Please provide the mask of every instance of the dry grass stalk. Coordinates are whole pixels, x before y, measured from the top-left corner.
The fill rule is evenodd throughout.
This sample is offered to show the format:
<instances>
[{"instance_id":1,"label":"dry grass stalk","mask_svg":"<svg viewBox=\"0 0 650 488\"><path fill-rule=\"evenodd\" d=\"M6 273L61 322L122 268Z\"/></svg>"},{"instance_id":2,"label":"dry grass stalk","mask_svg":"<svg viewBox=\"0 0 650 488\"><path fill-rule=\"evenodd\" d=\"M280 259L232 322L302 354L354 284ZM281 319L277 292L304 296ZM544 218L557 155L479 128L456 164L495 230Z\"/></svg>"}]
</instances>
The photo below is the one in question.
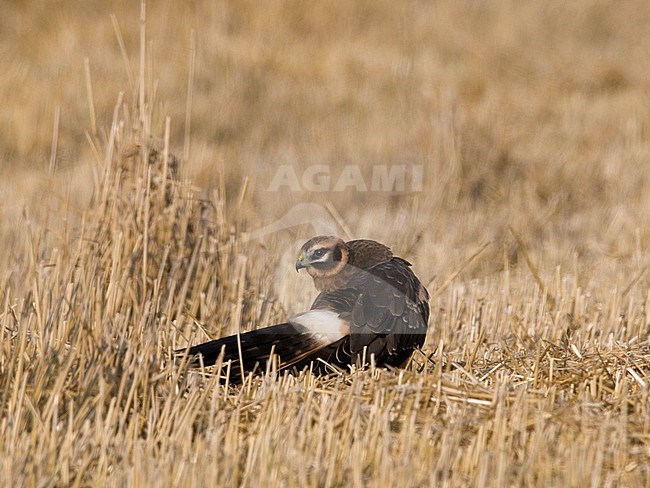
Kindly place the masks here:
<instances>
[{"instance_id":1,"label":"dry grass stalk","mask_svg":"<svg viewBox=\"0 0 650 488\"><path fill-rule=\"evenodd\" d=\"M562 23L581 7L556 4L557 16L534 4L439 2L434 10L381 2L339 5L338 11L278 0L262 7L241 4L215 9L199 1L194 12L168 5L179 22L163 28L161 6L149 6L146 29L126 1L106 30L119 41L81 65L89 103L75 106L78 93L61 87L62 111L40 128L34 104L15 111L26 122L0 134L4 157L49 161L47 179L30 172L12 174L12 185L3 186L0 271L0 484L7 486L239 486L643 486L650 480L650 293L646 282L648 229L640 219L648 213L648 127L643 70L632 60L647 47L648 5L608 7L597 2L577 2L590 14L569 29ZM304 228L286 229L258 241L246 237L305 196L264 194L277 154L300 166L321 162L336 171L346 162L427 161L427 173L422 194L380 197L349 192L313 196L342 232L385 240L415 263L423 277L450 277L441 283L432 278L432 330L427 344L406 370L334 371L327 376L279 374L274 364L236 388L219 381L232 365L197 372L169 359L173 350L189 343L277 321L309 298L288 293L297 278L282 273ZM159 30L184 28L199 25L191 36L189 78L164 59L166 92L187 93L188 102L169 116L157 102L146 37ZM95 74L101 59L126 69L128 92ZM68 112L86 121L91 106L87 149L76 148ZM76 176L61 152L76 160L86 154L93 170ZM17 46L0 35L3 51L38 58L29 45ZM560 69L574 59L574 50L586 53L580 72ZM129 51L141 37L138 70L132 70ZM610 51L592 53L590 44L606 37ZM206 50L214 54L221 70L205 69ZM91 35L83 18L72 29L75 35ZM166 31L159 43L183 39L178 31ZM32 93L51 91L33 75ZM26 99L18 82L9 104ZM376 42L398 32L403 44ZM8 74L20 77L21 70L8 60ZM133 17L132 26L122 31L118 21ZM42 26L35 10L26 20ZM452 60L472 50L461 66ZM395 31L395 18L411 27ZM209 84L223 91L204 95Z\"/></svg>"}]
</instances>

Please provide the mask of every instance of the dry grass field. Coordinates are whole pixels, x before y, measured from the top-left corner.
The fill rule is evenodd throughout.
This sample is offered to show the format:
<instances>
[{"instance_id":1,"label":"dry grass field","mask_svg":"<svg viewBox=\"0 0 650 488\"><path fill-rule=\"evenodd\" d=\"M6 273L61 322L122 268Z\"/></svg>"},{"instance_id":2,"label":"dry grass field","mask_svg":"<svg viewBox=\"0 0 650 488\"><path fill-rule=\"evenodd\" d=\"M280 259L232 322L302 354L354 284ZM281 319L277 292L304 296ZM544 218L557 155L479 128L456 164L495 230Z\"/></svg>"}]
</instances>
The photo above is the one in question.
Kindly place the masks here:
<instances>
[{"instance_id":1,"label":"dry grass field","mask_svg":"<svg viewBox=\"0 0 650 488\"><path fill-rule=\"evenodd\" d=\"M144 23L137 1L3 1L0 19L0 486L557 486L650 486L650 3L646 1L417 1L303 2L298 0L149 2ZM279 374L273 367L239 387L220 383L216 370L194 371L171 353L185 345L277 322L309 305L315 294L309 278L292 270L298 248L308 238L322 232L381 240L410 262L432 294L428 341L406 370L358 369L325 376ZM373 187L373 170L405 170L405 188ZM273 185L280 171L297 175L291 184ZM353 185L338 182L355 170ZM313 189L315 167L323 186Z\"/></svg>"}]
</instances>

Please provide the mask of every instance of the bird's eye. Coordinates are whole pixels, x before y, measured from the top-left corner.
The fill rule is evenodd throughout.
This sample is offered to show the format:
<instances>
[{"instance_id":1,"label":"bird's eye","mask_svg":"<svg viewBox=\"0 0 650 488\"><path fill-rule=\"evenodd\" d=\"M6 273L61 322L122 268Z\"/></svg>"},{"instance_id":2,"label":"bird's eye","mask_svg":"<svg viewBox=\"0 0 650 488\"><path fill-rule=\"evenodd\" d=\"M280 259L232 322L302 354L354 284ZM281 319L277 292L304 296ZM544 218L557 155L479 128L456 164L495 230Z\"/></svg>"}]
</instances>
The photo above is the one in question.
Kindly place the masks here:
<instances>
[{"instance_id":1,"label":"bird's eye","mask_svg":"<svg viewBox=\"0 0 650 488\"><path fill-rule=\"evenodd\" d=\"M315 256L313 257L319 258L324 256L326 251L324 250L326 249L319 248L321 249L316 249L313 254Z\"/></svg>"}]
</instances>

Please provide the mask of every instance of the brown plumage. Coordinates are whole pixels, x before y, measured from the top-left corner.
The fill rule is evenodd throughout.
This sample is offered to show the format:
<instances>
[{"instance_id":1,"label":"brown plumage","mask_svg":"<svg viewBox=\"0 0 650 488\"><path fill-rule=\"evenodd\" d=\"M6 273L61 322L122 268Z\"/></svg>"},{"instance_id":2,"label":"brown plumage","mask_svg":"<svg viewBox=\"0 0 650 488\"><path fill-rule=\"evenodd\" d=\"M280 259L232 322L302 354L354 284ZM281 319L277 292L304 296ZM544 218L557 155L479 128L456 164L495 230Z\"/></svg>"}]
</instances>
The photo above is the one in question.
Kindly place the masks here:
<instances>
[{"instance_id":1,"label":"brown plumage","mask_svg":"<svg viewBox=\"0 0 650 488\"><path fill-rule=\"evenodd\" d=\"M231 370L231 380L241 380L240 354L243 359L244 373L264 367L272 352L280 356L280 369L294 367L297 371L310 365L316 373L328 372L325 362L343 368L369 360L372 354L377 365L402 366L416 347L421 347L425 339L429 315L428 292L410 268L411 264L399 257L394 257L390 248L373 240L354 240L346 242L335 236L317 236L306 242L301 248L295 270L306 269L320 292L309 311L290 318L288 322L212 341L189 348L188 355L195 356L194 364L215 365L223 349L223 361L237 363Z\"/></svg>"}]
</instances>

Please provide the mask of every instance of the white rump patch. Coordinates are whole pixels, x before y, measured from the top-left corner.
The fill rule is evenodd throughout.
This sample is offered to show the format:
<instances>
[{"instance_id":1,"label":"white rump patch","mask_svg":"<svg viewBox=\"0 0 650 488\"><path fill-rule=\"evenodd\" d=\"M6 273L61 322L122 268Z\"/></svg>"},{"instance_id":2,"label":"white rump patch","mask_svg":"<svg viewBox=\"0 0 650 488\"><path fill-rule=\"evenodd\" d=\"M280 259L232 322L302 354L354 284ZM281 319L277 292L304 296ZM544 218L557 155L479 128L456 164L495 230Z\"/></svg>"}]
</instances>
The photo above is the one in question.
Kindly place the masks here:
<instances>
[{"instance_id":1,"label":"white rump patch","mask_svg":"<svg viewBox=\"0 0 650 488\"><path fill-rule=\"evenodd\" d=\"M344 337L350 333L349 323L340 318L338 313L327 310L312 310L310 311L295 315L289 318L290 323L299 325L304 327L316 337L319 342L330 344Z\"/></svg>"}]
</instances>

